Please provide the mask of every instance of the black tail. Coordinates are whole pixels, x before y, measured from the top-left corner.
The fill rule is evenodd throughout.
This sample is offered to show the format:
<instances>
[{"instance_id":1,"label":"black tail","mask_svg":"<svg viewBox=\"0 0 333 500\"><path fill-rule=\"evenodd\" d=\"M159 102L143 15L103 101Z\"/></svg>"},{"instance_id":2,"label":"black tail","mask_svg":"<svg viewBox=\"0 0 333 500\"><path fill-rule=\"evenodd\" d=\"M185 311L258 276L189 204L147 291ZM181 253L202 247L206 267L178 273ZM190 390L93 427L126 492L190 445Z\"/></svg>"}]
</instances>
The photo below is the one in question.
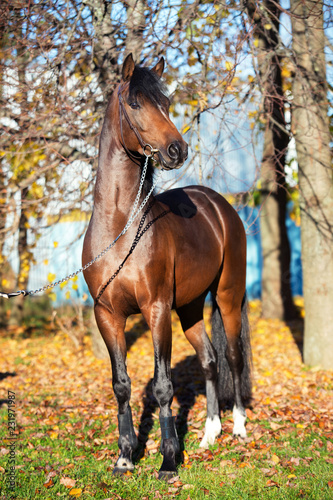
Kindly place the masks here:
<instances>
[{"instance_id":1,"label":"black tail","mask_svg":"<svg viewBox=\"0 0 333 500\"><path fill-rule=\"evenodd\" d=\"M214 297L213 299L212 326L212 342L218 357L218 394L219 402L221 407L232 407L234 399L234 391L231 371L225 354L227 346L227 340L221 314ZM244 406L250 403L252 396L252 380L251 375L252 369L252 356L250 338L250 330L247 311L247 301L245 295L242 302L241 319L241 332L239 340L241 351L242 352L244 365L241 377L241 393Z\"/></svg>"}]
</instances>

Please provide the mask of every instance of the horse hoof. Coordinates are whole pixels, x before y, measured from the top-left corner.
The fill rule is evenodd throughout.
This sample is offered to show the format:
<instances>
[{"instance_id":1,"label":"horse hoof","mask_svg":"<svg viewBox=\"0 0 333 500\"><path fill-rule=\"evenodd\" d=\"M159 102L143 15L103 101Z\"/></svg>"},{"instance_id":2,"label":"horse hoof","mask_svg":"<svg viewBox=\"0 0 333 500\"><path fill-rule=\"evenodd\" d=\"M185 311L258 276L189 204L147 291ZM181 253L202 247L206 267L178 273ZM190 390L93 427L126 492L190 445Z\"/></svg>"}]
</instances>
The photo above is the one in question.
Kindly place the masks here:
<instances>
[{"instance_id":1,"label":"horse hoof","mask_svg":"<svg viewBox=\"0 0 333 500\"><path fill-rule=\"evenodd\" d=\"M112 473L113 476L119 476L117 477L131 475L133 471L128 469L122 468L115 466Z\"/></svg>"},{"instance_id":2,"label":"horse hoof","mask_svg":"<svg viewBox=\"0 0 333 500\"><path fill-rule=\"evenodd\" d=\"M159 471L158 478L158 479L162 481L166 481L166 482L171 479L177 476L177 471L166 471L162 470L164 471Z\"/></svg>"},{"instance_id":3,"label":"horse hoof","mask_svg":"<svg viewBox=\"0 0 333 500\"><path fill-rule=\"evenodd\" d=\"M134 470L134 466L132 462L128 459L123 457L119 457L117 462L114 467L113 471L113 475L119 476L130 475L133 471Z\"/></svg>"},{"instance_id":4,"label":"horse hoof","mask_svg":"<svg viewBox=\"0 0 333 500\"><path fill-rule=\"evenodd\" d=\"M233 438L236 439L240 440L241 442L245 439L247 438L247 434L246 433L244 434L236 433L238 434L233 433Z\"/></svg>"}]
</instances>

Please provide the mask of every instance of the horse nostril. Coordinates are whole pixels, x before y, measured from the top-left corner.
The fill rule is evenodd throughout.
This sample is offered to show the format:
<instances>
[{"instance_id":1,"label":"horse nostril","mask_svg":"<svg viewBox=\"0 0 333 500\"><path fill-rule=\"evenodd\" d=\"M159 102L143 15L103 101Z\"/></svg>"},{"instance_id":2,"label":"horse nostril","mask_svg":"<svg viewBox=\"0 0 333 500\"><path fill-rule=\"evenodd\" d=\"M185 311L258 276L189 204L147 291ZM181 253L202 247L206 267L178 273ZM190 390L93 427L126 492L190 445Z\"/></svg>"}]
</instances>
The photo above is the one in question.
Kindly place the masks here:
<instances>
[{"instance_id":1,"label":"horse nostril","mask_svg":"<svg viewBox=\"0 0 333 500\"><path fill-rule=\"evenodd\" d=\"M168 147L167 152L170 158L174 160L180 158L181 154L181 149L178 143L176 141L175 143L171 143Z\"/></svg>"}]
</instances>

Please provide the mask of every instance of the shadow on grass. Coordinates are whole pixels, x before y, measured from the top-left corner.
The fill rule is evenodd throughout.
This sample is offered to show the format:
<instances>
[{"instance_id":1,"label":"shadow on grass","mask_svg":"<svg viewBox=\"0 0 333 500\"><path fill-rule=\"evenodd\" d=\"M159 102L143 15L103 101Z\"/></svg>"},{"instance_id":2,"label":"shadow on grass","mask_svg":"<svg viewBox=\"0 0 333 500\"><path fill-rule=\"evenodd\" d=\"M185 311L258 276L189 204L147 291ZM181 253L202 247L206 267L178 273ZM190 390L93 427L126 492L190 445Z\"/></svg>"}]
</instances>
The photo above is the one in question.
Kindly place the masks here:
<instances>
[{"instance_id":1,"label":"shadow on grass","mask_svg":"<svg viewBox=\"0 0 333 500\"><path fill-rule=\"evenodd\" d=\"M17 375L16 372L0 372L0 381L1 381L7 378L8 377L13 377Z\"/></svg>"},{"instance_id":2,"label":"shadow on grass","mask_svg":"<svg viewBox=\"0 0 333 500\"><path fill-rule=\"evenodd\" d=\"M187 357L173 368L171 373L174 390L174 400L178 400L179 408L176 420L176 426L179 439L181 452L184 450L184 438L188 431L188 416L189 412L193 406L198 395L205 394L205 381L196 355L192 355ZM139 427L138 440L139 438L139 447L133 458L136 463L143 455L149 434L153 426L154 420L153 415L157 409L158 405L153 394L152 389L153 378L146 386L143 401L144 407Z\"/></svg>"},{"instance_id":3,"label":"shadow on grass","mask_svg":"<svg viewBox=\"0 0 333 500\"><path fill-rule=\"evenodd\" d=\"M14 372L0 372L0 381L1 381L9 377L15 377L16 375L16 373ZM4 404L8 404L8 399L3 398L5 399L0 399L0 409Z\"/></svg>"}]
</instances>

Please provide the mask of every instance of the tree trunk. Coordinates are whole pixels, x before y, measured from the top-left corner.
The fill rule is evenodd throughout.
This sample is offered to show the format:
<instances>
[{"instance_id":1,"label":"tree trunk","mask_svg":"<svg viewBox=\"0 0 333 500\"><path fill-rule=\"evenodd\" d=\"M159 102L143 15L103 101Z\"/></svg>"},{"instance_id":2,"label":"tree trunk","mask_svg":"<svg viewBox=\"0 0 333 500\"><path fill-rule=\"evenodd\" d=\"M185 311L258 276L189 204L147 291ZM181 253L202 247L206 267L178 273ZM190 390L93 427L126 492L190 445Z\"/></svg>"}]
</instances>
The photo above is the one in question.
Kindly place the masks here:
<instances>
[{"instance_id":1,"label":"tree trunk","mask_svg":"<svg viewBox=\"0 0 333 500\"><path fill-rule=\"evenodd\" d=\"M6 206L7 200L7 193L5 185L5 176L3 168L3 159L1 156L0 161L0 289L2 288L2 284L4 273L4 264L5 260L3 254L3 248L5 237L6 214L7 214ZM8 6L4 4L0 6L0 47L2 53L5 47L4 35L8 16ZM4 82L3 69L4 65L4 61L1 56L0 61L0 108L3 108L4 102L4 88L3 90Z\"/></svg>"},{"instance_id":2,"label":"tree trunk","mask_svg":"<svg viewBox=\"0 0 333 500\"><path fill-rule=\"evenodd\" d=\"M103 0L88 0L85 2L89 7L93 18L94 38L93 52L94 70L98 77L98 82L101 87L106 100L110 92L112 86L117 80L119 73L117 44L115 39L116 29L111 19L113 2L107 2Z\"/></svg>"},{"instance_id":3,"label":"tree trunk","mask_svg":"<svg viewBox=\"0 0 333 500\"><path fill-rule=\"evenodd\" d=\"M17 278L17 289L26 290L28 286L30 265L30 261L32 258L32 254L29 249L28 242L28 220L24 207L25 199L29 188L24 188L21 192L21 202L19 223L18 230L18 248L19 266ZM16 297L11 309L10 324L16 324L16 322L21 322L23 319L24 295Z\"/></svg>"},{"instance_id":4,"label":"tree trunk","mask_svg":"<svg viewBox=\"0 0 333 500\"><path fill-rule=\"evenodd\" d=\"M262 282L262 317L271 318L290 319L296 316L296 311L292 297L290 281L290 247L286 227L286 215L287 193L284 171L285 158L290 136L286 131L284 109L285 100L283 95L280 59L277 53L277 49L279 42L279 3L270 1L259 2L252 0L246 2L249 17L253 23L255 39L257 43L257 58L259 74L259 82L263 98L263 107L262 114L266 126L264 134L264 147L261 168L261 191L262 203L260 223L261 227L261 239L263 259Z\"/></svg>"},{"instance_id":5,"label":"tree trunk","mask_svg":"<svg viewBox=\"0 0 333 500\"><path fill-rule=\"evenodd\" d=\"M143 33L146 24L145 13L145 2L142 0L127 0L127 25L128 31L126 39L126 53L132 53L135 62L139 64L144 44Z\"/></svg>"},{"instance_id":6,"label":"tree trunk","mask_svg":"<svg viewBox=\"0 0 333 500\"><path fill-rule=\"evenodd\" d=\"M301 212L301 231L305 319L304 342L304 363L314 366L319 365L325 369L333 369L333 233L332 229L333 217L333 181L331 160L325 55L325 36L323 28L323 1L291 0L291 10L293 41L292 45L296 68L293 84L292 130L295 136L299 174L300 204Z\"/></svg>"},{"instance_id":7,"label":"tree trunk","mask_svg":"<svg viewBox=\"0 0 333 500\"><path fill-rule=\"evenodd\" d=\"M28 194L29 187L21 188L21 200L19 212L18 239L18 248L19 266L17 280L17 288L26 290L28 286L31 254L28 244L28 220L26 212L26 198ZM17 49L17 67L19 86L19 90L22 96L22 107L24 107L28 99L26 79L27 63L27 57L24 46L19 41ZM23 312L24 296L20 296L16 298L11 311L10 323L21 322L23 318ZM23 40L23 29L21 24L20 28L22 37Z\"/></svg>"}]
</instances>

